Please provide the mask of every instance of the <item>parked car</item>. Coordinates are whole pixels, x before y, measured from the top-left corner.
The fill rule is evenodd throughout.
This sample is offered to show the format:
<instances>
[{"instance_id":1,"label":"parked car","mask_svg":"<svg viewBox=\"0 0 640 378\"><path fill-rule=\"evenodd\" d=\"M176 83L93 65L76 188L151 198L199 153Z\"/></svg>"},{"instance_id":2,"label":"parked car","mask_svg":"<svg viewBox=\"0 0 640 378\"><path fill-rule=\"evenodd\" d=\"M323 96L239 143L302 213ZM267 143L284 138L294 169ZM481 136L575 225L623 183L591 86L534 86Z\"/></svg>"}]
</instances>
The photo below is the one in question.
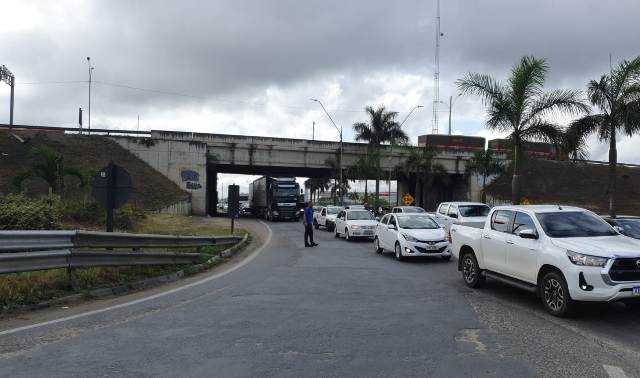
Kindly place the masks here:
<instances>
[{"instance_id":1,"label":"parked car","mask_svg":"<svg viewBox=\"0 0 640 378\"><path fill-rule=\"evenodd\" d=\"M348 240L355 238L366 238L373 239L376 227L378 223L371 212L367 210L354 209L346 209L339 212L335 220L334 234L336 238L342 235Z\"/></svg>"},{"instance_id":2,"label":"parked car","mask_svg":"<svg viewBox=\"0 0 640 378\"><path fill-rule=\"evenodd\" d=\"M612 226L623 235L631 237L635 239L640 239L640 217L636 216L617 216L616 218L612 218L609 216L603 216L603 219Z\"/></svg>"},{"instance_id":3,"label":"parked car","mask_svg":"<svg viewBox=\"0 0 640 378\"><path fill-rule=\"evenodd\" d=\"M436 257L440 257L446 260L451 259L451 254L449 250L449 243L447 239L445 230L433 220L433 218L425 214L415 214L391 213L384 216L377 225L374 240L374 248L378 254L387 251L393 251L397 260L402 260L406 257L431 256Z\"/></svg>"},{"instance_id":4,"label":"parked car","mask_svg":"<svg viewBox=\"0 0 640 378\"><path fill-rule=\"evenodd\" d=\"M453 255L459 259L458 267L466 284L473 288L480 287L487 277L527 290L540 296L546 310L554 316L567 316L574 310L576 301L623 301L630 307L637 308L640 303L640 241L621 235L600 217L590 211L574 207L536 205L532 206L502 206L492 209L483 229L459 224L452 225L449 233Z\"/></svg>"},{"instance_id":5,"label":"parked car","mask_svg":"<svg viewBox=\"0 0 640 378\"><path fill-rule=\"evenodd\" d=\"M335 224L335 219L337 215L344 208L337 206L327 206L325 207L321 207L318 211L314 213L314 217L313 222L315 229L319 229L320 226L324 227L328 231L333 231Z\"/></svg>"},{"instance_id":6,"label":"parked car","mask_svg":"<svg viewBox=\"0 0 640 378\"><path fill-rule=\"evenodd\" d=\"M490 207L484 203L466 202L444 202L439 205L435 214L436 221L440 224L444 226L445 230L449 231L451 224L459 224L480 226L484 225L485 220L490 211Z\"/></svg>"},{"instance_id":7,"label":"parked car","mask_svg":"<svg viewBox=\"0 0 640 378\"><path fill-rule=\"evenodd\" d=\"M398 206L393 208L391 212L394 213L426 213L426 212L423 208L415 206Z\"/></svg>"}]
</instances>

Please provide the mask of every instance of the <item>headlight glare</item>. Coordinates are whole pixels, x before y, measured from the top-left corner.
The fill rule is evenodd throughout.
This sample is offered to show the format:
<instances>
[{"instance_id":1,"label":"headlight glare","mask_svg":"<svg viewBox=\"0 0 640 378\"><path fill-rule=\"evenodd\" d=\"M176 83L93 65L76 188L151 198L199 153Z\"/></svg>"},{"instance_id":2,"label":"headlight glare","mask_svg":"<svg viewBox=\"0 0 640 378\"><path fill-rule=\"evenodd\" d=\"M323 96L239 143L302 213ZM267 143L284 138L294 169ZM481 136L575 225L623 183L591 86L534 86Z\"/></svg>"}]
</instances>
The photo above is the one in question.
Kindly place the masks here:
<instances>
[{"instance_id":1,"label":"headlight glare","mask_svg":"<svg viewBox=\"0 0 640 378\"><path fill-rule=\"evenodd\" d=\"M568 250L567 251L567 255L569 259L573 264L582 266L586 266L603 267L607 264L608 258L588 255L583 254Z\"/></svg>"}]
</instances>

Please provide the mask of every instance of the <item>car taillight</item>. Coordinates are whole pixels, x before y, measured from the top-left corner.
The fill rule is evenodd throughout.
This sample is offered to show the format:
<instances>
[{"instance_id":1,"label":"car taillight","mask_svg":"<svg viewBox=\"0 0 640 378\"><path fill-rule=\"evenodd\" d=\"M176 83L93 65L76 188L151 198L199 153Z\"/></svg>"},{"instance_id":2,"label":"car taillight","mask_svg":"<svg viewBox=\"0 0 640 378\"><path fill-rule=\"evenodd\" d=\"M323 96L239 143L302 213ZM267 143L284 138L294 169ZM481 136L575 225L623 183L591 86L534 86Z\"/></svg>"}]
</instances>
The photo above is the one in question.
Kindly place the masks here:
<instances>
[{"instance_id":1,"label":"car taillight","mask_svg":"<svg viewBox=\"0 0 640 378\"><path fill-rule=\"evenodd\" d=\"M451 245L452 241L452 237L450 229L448 232L448 241Z\"/></svg>"}]
</instances>

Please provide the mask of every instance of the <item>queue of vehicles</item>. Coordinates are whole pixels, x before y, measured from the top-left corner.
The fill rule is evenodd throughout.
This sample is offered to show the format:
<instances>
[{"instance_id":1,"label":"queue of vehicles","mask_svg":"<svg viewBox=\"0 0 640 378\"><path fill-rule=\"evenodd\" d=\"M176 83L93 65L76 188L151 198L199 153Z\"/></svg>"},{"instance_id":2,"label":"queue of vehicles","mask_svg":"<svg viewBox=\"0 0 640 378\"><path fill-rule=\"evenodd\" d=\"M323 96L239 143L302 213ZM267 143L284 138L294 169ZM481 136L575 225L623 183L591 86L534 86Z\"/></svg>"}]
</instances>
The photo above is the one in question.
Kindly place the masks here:
<instances>
[{"instance_id":1,"label":"queue of vehicles","mask_svg":"<svg viewBox=\"0 0 640 378\"><path fill-rule=\"evenodd\" d=\"M409 257L430 256L449 260L453 255L458 261L457 266L466 285L473 288L480 288L487 278L528 291L539 297L546 311L555 316L567 316L574 313L579 302L602 302L621 301L631 308L640 308L640 217L622 216L614 218L599 216L582 208L553 205L500 206L491 208L485 204L469 202L447 202L439 205L435 214L426 213L423 209L412 207L397 207L377 220L369 210L339 208L335 206L322 207L313 215L316 228L322 227L347 240L363 237L372 240L376 253L392 252L398 261Z\"/></svg>"}]
</instances>

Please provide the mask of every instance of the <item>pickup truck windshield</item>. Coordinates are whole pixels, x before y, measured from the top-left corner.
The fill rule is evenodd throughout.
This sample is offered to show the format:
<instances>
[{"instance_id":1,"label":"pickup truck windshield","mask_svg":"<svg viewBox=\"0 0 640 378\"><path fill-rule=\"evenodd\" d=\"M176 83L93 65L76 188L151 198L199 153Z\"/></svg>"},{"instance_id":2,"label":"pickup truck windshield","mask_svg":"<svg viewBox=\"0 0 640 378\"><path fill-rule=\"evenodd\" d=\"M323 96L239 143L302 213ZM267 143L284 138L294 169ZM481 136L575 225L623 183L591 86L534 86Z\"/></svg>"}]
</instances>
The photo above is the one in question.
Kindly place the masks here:
<instances>
[{"instance_id":1,"label":"pickup truck windshield","mask_svg":"<svg viewBox=\"0 0 640 378\"><path fill-rule=\"evenodd\" d=\"M540 223L544 231L549 237L556 238L579 237L610 236L617 235L614 229L600 218L594 215L580 211L574 211L572 212L563 212L537 213L536 216Z\"/></svg>"},{"instance_id":2,"label":"pickup truck windshield","mask_svg":"<svg viewBox=\"0 0 640 378\"><path fill-rule=\"evenodd\" d=\"M374 220L373 216L370 212L366 210L361 210L363 211L351 211L347 213L347 219L350 220Z\"/></svg>"},{"instance_id":3,"label":"pickup truck windshield","mask_svg":"<svg viewBox=\"0 0 640 378\"><path fill-rule=\"evenodd\" d=\"M342 208L336 207L328 207L327 210L327 214L337 214L341 209Z\"/></svg>"},{"instance_id":4,"label":"pickup truck windshield","mask_svg":"<svg viewBox=\"0 0 640 378\"><path fill-rule=\"evenodd\" d=\"M460 205L459 208L460 215L463 217L483 217L487 216L490 210L489 206L483 205Z\"/></svg>"},{"instance_id":5,"label":"pickup truck windshield","mask_svg":"<svg viewBox=\"0 0 640 378\"><path fill-rule=\"evenodd\" d=\"M436 229L440 226L428 216L397 216L399 225L400 228L407 229Z\"/></svg>"}]
</instances>

